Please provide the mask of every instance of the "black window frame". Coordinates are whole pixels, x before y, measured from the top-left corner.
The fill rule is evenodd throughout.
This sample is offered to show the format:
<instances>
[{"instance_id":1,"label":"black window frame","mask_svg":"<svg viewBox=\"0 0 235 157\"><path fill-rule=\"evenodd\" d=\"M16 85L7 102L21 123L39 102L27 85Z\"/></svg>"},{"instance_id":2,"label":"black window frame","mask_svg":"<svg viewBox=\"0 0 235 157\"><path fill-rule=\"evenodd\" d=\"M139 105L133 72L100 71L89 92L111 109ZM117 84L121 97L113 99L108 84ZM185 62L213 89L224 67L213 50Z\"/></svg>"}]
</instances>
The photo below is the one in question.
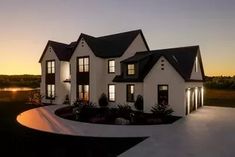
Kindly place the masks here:
<instances>
[{"instance_id":1,"label":"black window frame","mask_svg":"<svg viewBox=\"0 0 235 157\"><path fill-rule=\"evenodd\" d=\"M89 101L90 97L90 88L89 84L79 84L77 85L78 91L77 89L78 94L77 92L78 96L78 99L83 101ZM86 94L85 90L85 86L88 86L87 100L85 98L85 92ZM81 93L82 95L82 99L80 96L79 86L83 87L80 89L82 89Z\"/></svg>"},{"instance_id":2,"label":"black window frame","mask_svg":"<svg viewBox=\"0 0 235 157\"><path fill-rule=\"evenodd\" d=\"M127 84L126 87L126 98L127 102L134 102L135 100L135 85L133 84ZM131 88L133 85L133 93L131 93Z\"/></svg>"},{"instance_id":3,"label":"black window frame","mask_svg":"<svg viewBox=\"0 0 235 157\"><path fill-rule=\"evenodd\" d=\"M56 88L55 84L50 84L46 84L46 99L55 99L56 95ZM52 93L53 89L52 91L52 87L51 87L51 91L50 94L49 92L48 94L49 90L48 86L51 86L53 85L54 85L54 93ZM52 96L53 95L55 96Z\"/></svg>"},{"instance_id":4,"label":"black window frame","mask_svg":"<svg viewBox=\"0 0 235 157\"><path fill-rule=\"evenodd\" d=\"M78 68L77 72L80 73L86 73L90 72L90 61L89 56L80 56L82 57L77 57L77 70ZM81 66L79 61L81 58L83 61L82 65ZM84 60L87 59L88 59L88 64L85 64ZM80 65L82 68L84 70L80 71L80 69ZM85 66L86 67L87 65L87 72L86 70Z\"/></svg>"},{"instance_id":5,"label":"black window frame","mask_svg":"<svg viewBox=\"0 0 235 157\"><path fill-rule=\"evenodd\" d=\"M165 93L163 94L166 94L167 98L166 103L167 106L169 103L169 85L167 84L159 84L157 90L158 88L158 104L161 104L163 102L160 102L164 100L161 100L165 98L160 98L160 91L161 91L160 88L162 86L167 86L167 93ZM163 93L163 91L162 89L162 92L161 93ZM164 96L165 95L163 95L163 96Z\"/></svg>"},{"instance_id":6,"label":"black window frame","mask_svg":"<svg viewBox=\"0 0 235 157\"><path fill-rule=\"evenodd\" d=\"M55 60L47 60L46 63L46 74L55 74L56 70L56 64ZM52 66L53 64L51 63L54 63L54 67ZM51 65L49 68L49 63ZM50 68L50 73L49 71Z\"/></svg>"},{"instance_id":7,"label":"black window frame","mask_svg":"<svg viewBox=\"0 0 235 157\"><path fill-rule=\"evenodd\" d=\"M127 74L128 76L132 76L136 74L136 65L134 63L131 63L127 64ZM129 69L129 65L133 65L134 68L133 69ZM133 71L134 73L133 74L129 73L129 71Z\"/></svg>"},{"instance_id":8,"label":"black window frame","mask_svg":"<svg viewBox=\"0 0 235 157\"><path fill-rule=\"evenodd\" d=\"M108 101L111 102L115 102L116 100L116 85L114 84L108 84ZM114 86L114 100L111 100L110 98L110 94L111 94L109 90L110 86L114 85L112 86Z\"/></svg>"},{"instance_id":9,"label":"black window frame","mask_svg":"<svg viewBox=\"0 0 235 157\"><path fill-rule=\"evenodd\" d=\"M115 68L116 64L115 66L115 59L112 59L108 60L108 73L110 74L114 74L116 69ZM110 61L114 61L114 66L110 66ZM110 71L111 67L114 67L114 72L112 72Z\"/></svg>"}]
</instances>

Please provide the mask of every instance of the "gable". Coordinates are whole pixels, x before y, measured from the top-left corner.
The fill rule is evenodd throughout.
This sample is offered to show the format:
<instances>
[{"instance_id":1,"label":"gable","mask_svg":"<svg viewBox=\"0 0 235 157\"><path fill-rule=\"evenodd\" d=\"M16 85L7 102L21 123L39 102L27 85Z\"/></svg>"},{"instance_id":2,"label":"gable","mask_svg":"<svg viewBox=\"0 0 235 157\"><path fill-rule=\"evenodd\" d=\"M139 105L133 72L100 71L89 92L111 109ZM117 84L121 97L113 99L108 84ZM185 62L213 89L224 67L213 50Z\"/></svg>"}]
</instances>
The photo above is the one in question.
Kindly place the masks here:
<instances>
[{"instance_id":1,"label":"gable","mask_svg":"<svg viewBox=\"0 0 235 157\"><path fill-rule=\"evenodd\" d=\"M124 63L136 63L140 66L138 79L135 79L135 81L139 81L142 82L145 77L150 71L156 63L161 56L163 56L172 66L185 81L196 81L192 79L191 80L191 75L196 55L199 54L199 57L200 55L199 46L190 46L188 47L183 47L166 49L150 51L148 53L144 52L139 52L137 53L133 56L126 59L121 62ZM130 77L128 80L123 76L116 76L113 80L119 82L126 81L131 81ZM202 63L201 58L200 56L199 59L200 66L202 70L202 76L201 78L196 80L197 81L203 81L204 75Z\"/></svg>"},{"instance_id":2,"label":"gable","mask_svg":"<svg viewBox=\"0 0 235 157\"><path fill-rule=\"evenodd\" d=\"M48 46L47 49L46 49L44 54L40 62L41 63L43 63L47 60L53 60L58 61L58 58L55 53L52 47L50 46Z\"/></svg>"},{"instance_id":3,"label":"gable","mask_svg":"<svg viewBox=\"0 0 235 157\"><path fill-rule=\"evenodd\" d=\"M78 45L78 43L82 40L80 39L84 39L96 57L105 58L113 58L120 57L125 53L128 48L136 38L139 34L140 34L147 49L148 51L149 49L147 43L145 40L145 39L141 30L134 30L136 31L125 32L111 35L98 37L94 37L89 35L83 34L82 33L77 41L76 48Z\"/></svg>"},{"instance_id":4,"label":"gable","mask_svg":"<svg viewBox=\"0 0 235 157\"><path fill-rule=\"evenodd\" d=\"M39 61L40 62L41 62L49 46L52 48L57 57L60 61L69 61L70 58L73 52L73 49L75 45L74 42L70 43L71 44L66 44L53 41L51 41L49 40L45 48Z\"/></svg>"}]
</instances>

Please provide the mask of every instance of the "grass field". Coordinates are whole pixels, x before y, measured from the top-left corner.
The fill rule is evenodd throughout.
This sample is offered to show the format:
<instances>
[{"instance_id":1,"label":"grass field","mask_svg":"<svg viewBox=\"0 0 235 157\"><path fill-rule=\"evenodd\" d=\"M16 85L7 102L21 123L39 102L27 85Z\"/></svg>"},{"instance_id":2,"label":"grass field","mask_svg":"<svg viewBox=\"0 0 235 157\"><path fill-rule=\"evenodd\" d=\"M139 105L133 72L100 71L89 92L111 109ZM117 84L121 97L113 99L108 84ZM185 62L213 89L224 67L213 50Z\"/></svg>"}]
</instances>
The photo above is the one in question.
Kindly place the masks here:
<instances>
[{"instance_id":1,"label":"grass field","mask_svg":"<svg viewBox=\"0 0 235 157\"><path fill-rule=\"evenodd\" d=\"M208 106L213 106L230 107L235 107L235 90L224 90L210 89L206 89L205 92L205 102L204 104Z\"/></svg>"}]
</instances>

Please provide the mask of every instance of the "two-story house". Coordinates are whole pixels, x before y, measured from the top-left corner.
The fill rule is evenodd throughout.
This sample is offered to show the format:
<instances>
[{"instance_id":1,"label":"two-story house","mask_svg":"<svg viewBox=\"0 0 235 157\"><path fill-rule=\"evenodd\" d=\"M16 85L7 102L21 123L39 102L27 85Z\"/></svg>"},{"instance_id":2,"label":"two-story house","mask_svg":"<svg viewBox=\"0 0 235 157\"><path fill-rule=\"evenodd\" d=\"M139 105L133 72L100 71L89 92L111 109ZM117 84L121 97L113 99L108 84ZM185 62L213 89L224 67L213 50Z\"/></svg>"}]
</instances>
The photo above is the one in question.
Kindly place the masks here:
<instances>
[{"instance_id":1,"label":"two-story house","mask_svg":"<svg viewBox=\"0 0 235 157\"><path fill-rule=\"evenodd\" d=\"M42 70L41 87L42 102L47 103L62 104L65 100L66 94L69 98L71 104L78 99L96 103L103 92L107 95L110 104L130 104L132 107L136 99L137 95L142 95L144 100L144 111L149 112L154 104L163 102L167 103L173 108L175 115L185 115L203 105L203 88L204 72L200 53L199 46L195 46L157 50L150 51L141 29L133 31L105 36L97 37L90 36L85 34L81 34L77 41L67 44L51 41L48 42L40 60Z\"/></svg>"}]
</instances>

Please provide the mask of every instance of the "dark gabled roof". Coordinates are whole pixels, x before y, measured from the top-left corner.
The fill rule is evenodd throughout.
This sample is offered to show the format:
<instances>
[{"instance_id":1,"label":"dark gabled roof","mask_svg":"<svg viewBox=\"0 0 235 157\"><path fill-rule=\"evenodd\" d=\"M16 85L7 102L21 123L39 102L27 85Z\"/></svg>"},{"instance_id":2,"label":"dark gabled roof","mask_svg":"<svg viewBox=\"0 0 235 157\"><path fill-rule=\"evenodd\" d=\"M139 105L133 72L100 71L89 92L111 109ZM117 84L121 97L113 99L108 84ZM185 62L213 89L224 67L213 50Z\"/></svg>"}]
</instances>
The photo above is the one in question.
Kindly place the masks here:
<instances>
[{"instance_id":1,"label":"dark gabled roof","mask_svg":"<svg viewBox=\"0 0 235 157\"><path fill-rule=\"evenodd\" d=\"M88 45L97 57L106 58L110 58L119 57L123 55L123 54L128 48L137 36L139 34L141 35L147 48L148 51L149 49L149 48L141 30L136 30L132 31L126 32L121 33L104 36L99 37L95 37L88 35L82 33L79 38L77 42L77 45L82 38L86 41Z\"/></svg>"},{"instance_id":2,"label":"dark gabled roof","mask_svg":"<svg viewBox=\"0 0 235 157\"><path fill-rule=\"evenodd\" d=\"M46 51L49 46L51 46L56 55L60 61L69 61L72 55L74 47L76 44L76 42L73 42L69 44L62 43L54 41L49 40L47 44L39 61L40 63L42 60L43 56L44 56Z\"/></svg>"},{"instance_id":3,"label":"dark gabled roof","mask_svg":"<svg viewBox=\"0 0 235 157\"><path fill-rule=\"evenodd\" d=\"M165 57L168 61L175 69L184 79L186 81L191 81L190 79L196 55L199 53L199 59L198 59L201 66L202 73L203 79L204 77L204 73L201 59L200 54L199 46L191 46L187 47L183 47L166 49L157 50L146 52L138 52L133 56L129 58L122 61L122 63L138 63L139 65L139 75L137 81L136 78L132 81L137 82L142 82L145 77L149 72L161 56ZM131 78L126 79L122 76L116 76L113 81L116 82L130 82Z\"/></svg>"},{"instance_id":4,"label":"dark gabled roof","mask_svg":"<svg viewBox=\"0 0 235 157\"><path fill-rule=\"evenodd\" d=\"M149 48L143 34L141 30L136 30L132 31L126 32L121 33L104 36L99 37L95 37L81 33L77 41L73 42L69 44L66 44L53 41L48 41L46 48L45 48L39 61L40 63L49 45L52 47L56 54L59 60L64 61L69 61L74 51L81 39L84 39L93 52L97 57L106 58L113 58L122 56L123 54L128 48L137 36L139 33L143 39L143 40L148 51L149 51Z\"/></svg>"}]
</instances>

